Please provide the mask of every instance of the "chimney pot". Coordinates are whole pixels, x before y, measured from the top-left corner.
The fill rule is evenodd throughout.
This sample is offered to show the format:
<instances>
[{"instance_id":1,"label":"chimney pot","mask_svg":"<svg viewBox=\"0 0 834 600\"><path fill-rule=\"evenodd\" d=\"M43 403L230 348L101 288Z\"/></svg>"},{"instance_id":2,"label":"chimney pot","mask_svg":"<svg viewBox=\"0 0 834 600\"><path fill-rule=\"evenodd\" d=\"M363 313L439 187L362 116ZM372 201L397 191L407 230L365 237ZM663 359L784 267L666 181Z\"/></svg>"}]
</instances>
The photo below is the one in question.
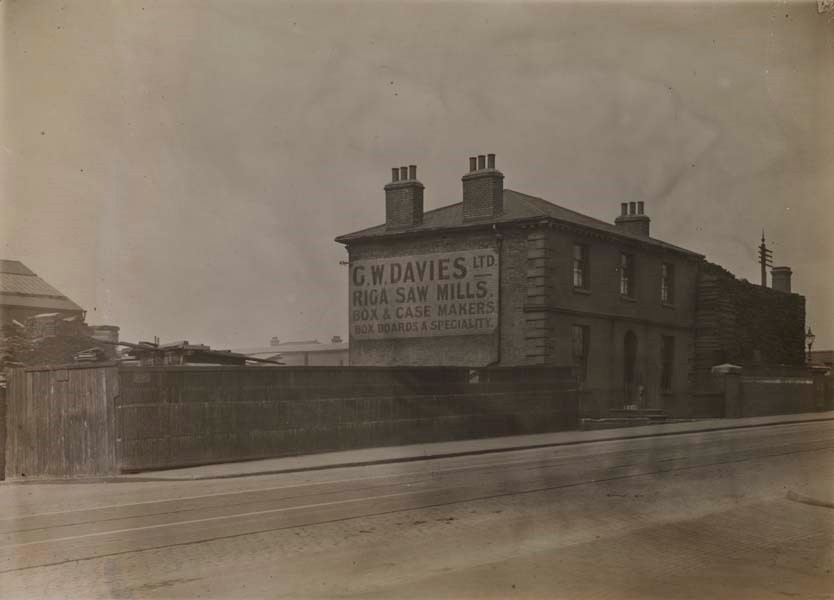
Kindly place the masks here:
<instances>
[{"instance_id":1,"label":"chimney pot","mask_svg":"<svg viewBox=\"0 0 834 600\"><path fill-rule=\"evenodd\" d=\"M493 169L495 168L495 154L489 154L487 155L488 163L488 168Z\"/></svg>"},{"instance_id":2,"label":"chimney pot","mask_svg":"<svg viewBox=\"0 0 834 600\"><path fill-rule=\"evenodd\" d=\"M495 154L489 154L489 169L487 169L487 154L469 158L470 171L462 177L463 189L463 221L468 221L493 217L503 212L503 174L495 169Z\"/></svg>"},{"instance_id":3,"label":"chimney pot","mask_svg":"<svg viewBox=\"0 0 834 600\"><path fill-rule=\"evenodd\" d=\"M650 220L648 216L643 213L645 208L643 200L638 202L621 202L621 214L614 221L616 226L630 233L648 237L650 234Z\"/></svg>"},{"instance_id":4,"label":"chimney pot","mask_svg":"<svg viewBox=\"0 0 834 600\"><path fill-rule=\"evenodd\" d=\"M386 227L392 229L413 227L421 224L423 219L423 206L424 186L417 180L416 165L409 165L392 169L392 182L385 185L386 211Z\"/></svg>"}]
</instances>

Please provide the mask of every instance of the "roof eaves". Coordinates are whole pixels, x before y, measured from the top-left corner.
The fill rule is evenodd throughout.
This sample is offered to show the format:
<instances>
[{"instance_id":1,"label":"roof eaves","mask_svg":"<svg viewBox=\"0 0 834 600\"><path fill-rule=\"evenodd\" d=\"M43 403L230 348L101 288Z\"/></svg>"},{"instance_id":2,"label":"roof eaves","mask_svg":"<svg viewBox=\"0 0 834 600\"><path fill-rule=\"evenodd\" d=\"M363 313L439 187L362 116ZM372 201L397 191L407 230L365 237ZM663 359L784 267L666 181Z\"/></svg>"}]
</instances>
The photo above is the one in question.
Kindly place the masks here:
<instances>
[{"instance_id":1,"label":"roof eaves","mask_svg":"<svg viewBox=\"0 0 834 600\"><path fill-rule=\"evenodd\" d=\"M368 234L368 233L382 228L386 234L388 231L385 222L381 224L369 227L349 233L338 236L333 240L339 243L344 243L348 240L358 239L362 239L366 237L375 237L383 234ZM448 210L463 203L458 203L441 207L439 207L423 213L424 221L427 216L429 216L441 211ZM391 232L391 235L397 235L409 230L404 229L402 230L396 230Z\"/></svg>"},{"instance_id":2,"label":"roof eaves","mask_svg":"<svg viewBox=\"0 0 834 600\"><path fill-rule=\"evenodd\" d=\"M543 215L536 216L513 219L486 219L450 225L394 230L383 230L377 233L366 235L358 235L362 232L357 232L337 237L334 241L345 244L350 242L404 236L413 236L444 231L470 230L498 225L508 225L523 224L551 218Z\"/></svg>"},{"instance_id":3,"label":"roof eaves","mask_svg":"<svg viewBox=\"0 0 834 600\"><path fill-rule=\"evenodd\" d=\"M56 298L27 295L10 295L0 291L0 306L8 308L16 307L19 308L30 308L67 311L74 312L85 312L84 309L66 297Z\"/></svg>"},{"instance_id":4,"label":"roof eaves","mask_svg":"<svg viewBox=\"0 0 834 600\"><path fill-rule=\"evenodd\" d=\"M660 249L668 250L688 255L693 257L704 258L704 255L655 238L634 235L624 231L620 232L606 228L605 229L568 221L554 217L548 217L550 220L583 230L592 231L600 235L618 240L623 240L640 244L647 245Z\"/></svg>"},{"instance_id":5,"label":"roof eaves","mask_svg":"<svg viewBox=\"0 0 834 600\"><path fill-rule=\"evenodd\" d=\"M546 223L558 223L569 227L592 232L615 239L643 244L647 244L656 248L664 249L688 255L693 257L704 258L702 254L653 238L646 238L639 236L631 235L626 232L619 232L578 223L543 214L535 216L504 220L498 220L494 219L460 224L449 226L427 227L416 229L392 230L386 230L367 235L359 235L359 232L337 237L335 241L346 245L353 242L408 236L416 236L441 232L467 230L476 229L480 227L490 227L496 225L522 225L539 222Z\"/></svg>"},{"instance_id":6,"label":"roof eaves","mask_svg":"<svg viewBox=\"0 0 834 600\"><path fill-rule=\"evenodd\" d=\"M631 234L626 231L619 231L615 225L579 212L561 205L557 205L542 198L513 190L505 190L512 192L518 200L524 202L529 207L540 212L552 221L563 223L580 228L594 231L609 235L616 238L631 240L644 243L648 242L657 246L702 258L706 257L701 254L652 237L645 237ZM546 204L590 222L586 224L559 218L547 213L530 200Z\"/></svg>"}]
</instances>

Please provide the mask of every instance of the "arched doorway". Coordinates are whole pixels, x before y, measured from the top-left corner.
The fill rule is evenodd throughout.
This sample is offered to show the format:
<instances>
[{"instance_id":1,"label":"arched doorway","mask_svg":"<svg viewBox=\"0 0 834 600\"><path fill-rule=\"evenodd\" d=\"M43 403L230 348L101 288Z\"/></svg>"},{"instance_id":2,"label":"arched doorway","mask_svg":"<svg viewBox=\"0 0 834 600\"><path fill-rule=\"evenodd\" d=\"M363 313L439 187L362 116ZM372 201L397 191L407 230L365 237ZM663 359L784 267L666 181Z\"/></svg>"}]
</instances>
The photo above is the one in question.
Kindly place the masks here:
<instances>
[{"instance_id":1,"label":"arched doorway","mask_svg":"<svg viewBox=\"0 0 834 600\"><path fill-rule=\"evenodd\" d=\"M624 405L633 405L637 402L636 393L636 380L637 338L633 331L629 330L625 335L623 345L623 361L624 369L623 373L624 395Z\"/></svg>"}]
</instances>

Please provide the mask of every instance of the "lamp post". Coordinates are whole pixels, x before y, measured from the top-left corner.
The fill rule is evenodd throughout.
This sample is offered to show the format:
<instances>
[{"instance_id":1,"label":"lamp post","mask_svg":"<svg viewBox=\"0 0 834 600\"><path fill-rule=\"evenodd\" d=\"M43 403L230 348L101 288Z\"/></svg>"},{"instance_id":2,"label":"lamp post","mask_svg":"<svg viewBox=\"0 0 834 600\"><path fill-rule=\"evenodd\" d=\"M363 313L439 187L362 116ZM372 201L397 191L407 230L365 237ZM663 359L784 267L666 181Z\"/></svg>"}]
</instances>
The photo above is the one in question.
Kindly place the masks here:
<instances>
[{"instance_id":1,"label":"lamp post","mask_svg":"<svg viewBox=\"0 0 834 600\"><path fill-rule=\"evenodd\" d=\"M807 332L805 336L806 343L808 348L807 361L810 365L811 359L811 350L816 337L809 325Z\"/></svg>"}]
</instances>

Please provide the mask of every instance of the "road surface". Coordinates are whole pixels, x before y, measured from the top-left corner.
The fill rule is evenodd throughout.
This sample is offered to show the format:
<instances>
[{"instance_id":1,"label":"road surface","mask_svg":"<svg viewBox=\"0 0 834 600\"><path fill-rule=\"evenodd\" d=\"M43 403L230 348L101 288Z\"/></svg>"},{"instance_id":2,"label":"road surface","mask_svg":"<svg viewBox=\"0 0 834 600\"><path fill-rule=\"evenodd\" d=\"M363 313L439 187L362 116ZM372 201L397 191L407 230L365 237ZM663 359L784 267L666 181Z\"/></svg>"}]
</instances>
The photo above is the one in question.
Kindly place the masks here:
<instances>
[{"instance_id":1,"label":"road surface","mask_svg":"<svg viewBox=\"0 0 834 600\"><path fill-rule=\"evenodd\" d=\"M682 598L834 598L834 422L828 421L533 449L414 462L219 480L3 484L0 490L0 596L4 598Z\"/></svg>"}]
</instances>

